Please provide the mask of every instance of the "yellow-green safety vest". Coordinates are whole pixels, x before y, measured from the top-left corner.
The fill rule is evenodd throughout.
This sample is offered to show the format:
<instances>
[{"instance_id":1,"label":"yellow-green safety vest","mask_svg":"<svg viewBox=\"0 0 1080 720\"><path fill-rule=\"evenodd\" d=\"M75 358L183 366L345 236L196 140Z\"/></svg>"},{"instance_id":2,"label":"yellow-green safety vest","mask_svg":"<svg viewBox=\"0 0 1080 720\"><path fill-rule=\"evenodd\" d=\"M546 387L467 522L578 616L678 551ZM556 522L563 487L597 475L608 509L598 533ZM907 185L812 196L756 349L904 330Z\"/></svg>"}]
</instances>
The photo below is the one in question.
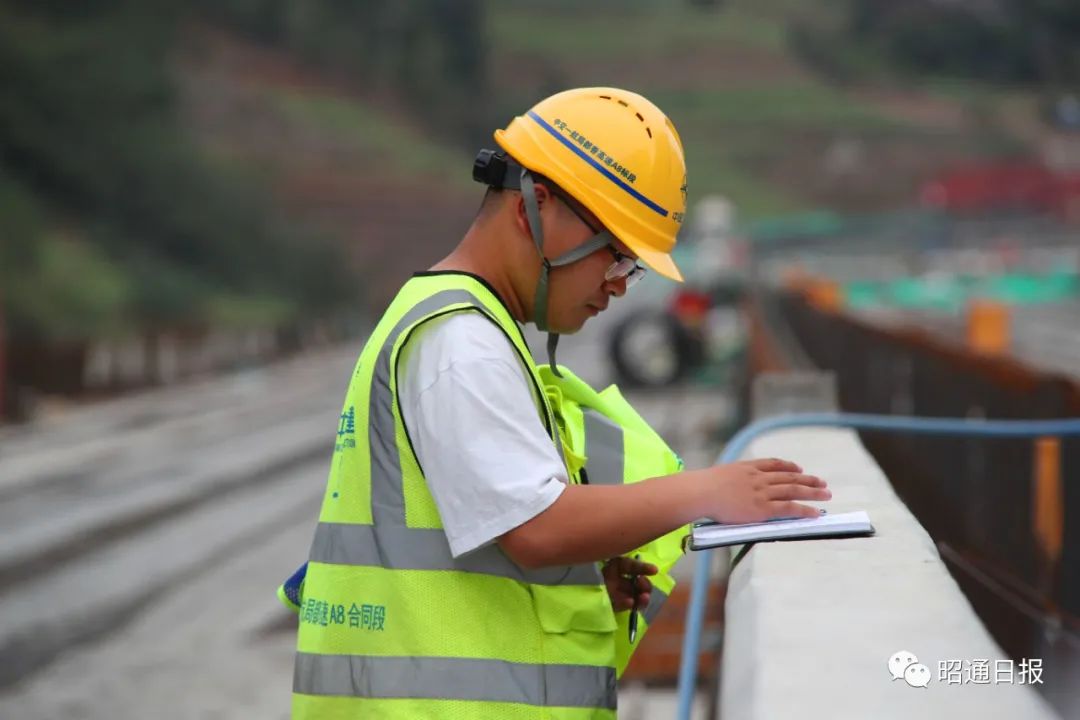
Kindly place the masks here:
<instances>
[{"instance_id":1,"label":"yellow-green safety vest","mask_svg":"<svg viewBox=\"0 0 1080 720\"><path fill-rule=\"evenodd\" d=\"M439 516L406 432L397 401L397 362L403 346L422 323L454 312L478 312L501 328L529 370L536 407L556 446L562 449L556 422L521 331L493 290L481 279L457 271L416 274L397 295L362 350L343 407L334 454L304 582L293 690L292 718L328 720L364 718L452 718L456 720L613 720L616 706L616 621L597 563L529 571L517 566L495 543L458 559L452 558Z\"/></svg>"},{"instance_id":2,"label":"yellow-green safety vest","mask_svg":"<svg viewBox=\"0 0 1080 720\"><path fill-rule=\"evenodd\" d=\"M293 717L584 718L614 718L615 682L675 585L669 571L683 551L684 527L638 548L642 560L660 567L635 643L628 640L629 612L613 613L595 564L523 572L494 545L456 561L451 558L438 515L412 451L396 405L396 358L410 333L426 321L450 312L480 311L503 329L533 376L533 395L544 422L561 450L572 482L607 484L633 482L682 470L681 460L613 387L597 392L562 365L559 378L547 366L536 368L516 324L484 281L461 273L421 273L405 286L363 349L343 410L334 459L310 561L277 592L284 603L301 614L294 688ZM393 446L377 424L380 417L393 419ZM367 438L356 438L356 428L368 428ZM407 630L391 625L392 620L409 625Z\"/></svg>"}]
</instances>

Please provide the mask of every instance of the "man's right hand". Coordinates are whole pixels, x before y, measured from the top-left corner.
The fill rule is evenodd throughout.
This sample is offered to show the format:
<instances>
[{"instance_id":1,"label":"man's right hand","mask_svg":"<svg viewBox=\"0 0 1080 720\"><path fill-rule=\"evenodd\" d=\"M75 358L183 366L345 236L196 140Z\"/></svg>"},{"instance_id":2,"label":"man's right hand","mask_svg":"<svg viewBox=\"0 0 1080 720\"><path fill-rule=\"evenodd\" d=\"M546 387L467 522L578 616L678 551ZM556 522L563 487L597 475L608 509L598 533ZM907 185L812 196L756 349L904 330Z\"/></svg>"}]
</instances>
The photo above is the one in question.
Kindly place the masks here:
<instances>
[{"instance_id":1,"label":"man's right hand","mask_svg":"<svg viewBox=\"0 0 1080 720\"><path fill-rule=\"evenodd\" d=\"M603 560L629 553L668 532L704 516L728 523L758 522L777 517L818 517L819 511L796 500L828 500L832 496L821 479L803 473L798 464L768 458L694 470L623 485L568 485L550 507L499 538L500 548L521 567L532 569Z\"/></svg>"},{"instance_id":2,"label":"man's right hand","mask_svg":"<svg viewBox=\"0 0 1080 720\"><path fill-rule=\"evenodd\" d=\"M832 498L826 482L815 476L804 474L799 466L793 462L772 458L738 462L726 465L713 466L699 471L705 475L708 486L704 515L719 522L728 523L740 523L759 522L779 517L819 517L819 509L795 501L802 500L824 501Z\"/></svg>"}]
</instances>

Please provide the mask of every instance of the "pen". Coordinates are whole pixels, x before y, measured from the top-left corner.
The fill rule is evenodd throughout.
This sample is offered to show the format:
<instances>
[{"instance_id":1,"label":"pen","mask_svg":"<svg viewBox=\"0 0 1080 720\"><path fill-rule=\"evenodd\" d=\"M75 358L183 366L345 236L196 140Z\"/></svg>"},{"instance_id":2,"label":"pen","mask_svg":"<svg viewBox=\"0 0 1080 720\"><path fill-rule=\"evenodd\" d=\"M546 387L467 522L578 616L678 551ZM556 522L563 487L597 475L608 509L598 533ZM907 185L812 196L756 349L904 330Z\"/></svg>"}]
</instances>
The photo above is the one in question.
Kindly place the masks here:
<instances>
[{"instance_id":1,"label":"pen","mask_svg":"<svg viewBox=\"0 0 1080 720\"><path fill-rule=\"evenodd\" d=\"M637 631L638 603L637 584L637 579L638 575L636 573L631 576L631 580L633 597L633 604L629 620L629 641L631 645L635 642ZM641 554L637 554L633 557L635 561L639 560Z\"/></svg>"}]
</instances>

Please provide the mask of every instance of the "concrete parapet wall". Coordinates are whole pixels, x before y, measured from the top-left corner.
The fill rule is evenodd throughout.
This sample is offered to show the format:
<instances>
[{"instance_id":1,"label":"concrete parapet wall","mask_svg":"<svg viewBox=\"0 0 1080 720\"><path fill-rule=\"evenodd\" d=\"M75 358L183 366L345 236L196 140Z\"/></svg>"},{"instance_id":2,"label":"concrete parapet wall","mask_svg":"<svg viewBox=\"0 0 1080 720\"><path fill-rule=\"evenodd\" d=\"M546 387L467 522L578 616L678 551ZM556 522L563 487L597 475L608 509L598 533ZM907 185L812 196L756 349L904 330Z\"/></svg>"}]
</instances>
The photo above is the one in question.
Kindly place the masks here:
<instances>
[{"instance_id":1,"label":"concrete parapet wall","mask_svg":"<svg viewBox=\"0 0 1080 720\"><path fill-rule=\"evenodd\" d=\"M1031 720L1059 717L1031 686L1019 684L1019 657L1014 664L1014 683L995 682L996 661L1009 659L984 627L942 561L931 538L894 492L889 482L852 430L802 429L775 432L752 443L747 457L781 457L799 462L807 471L827 479L834 499L826 505L831 513L867 510L877 532L874 537L757 544L731 572L725 610L726 622L721 672L720 707L722 720L829 719L1021 718ZM938 678L939 661L989 660L990 684L950 684ZM911 652L931 671L928 687L912 687L903 679L893 680L887 660L899 650Z\"/></svg>"}]
</instances>

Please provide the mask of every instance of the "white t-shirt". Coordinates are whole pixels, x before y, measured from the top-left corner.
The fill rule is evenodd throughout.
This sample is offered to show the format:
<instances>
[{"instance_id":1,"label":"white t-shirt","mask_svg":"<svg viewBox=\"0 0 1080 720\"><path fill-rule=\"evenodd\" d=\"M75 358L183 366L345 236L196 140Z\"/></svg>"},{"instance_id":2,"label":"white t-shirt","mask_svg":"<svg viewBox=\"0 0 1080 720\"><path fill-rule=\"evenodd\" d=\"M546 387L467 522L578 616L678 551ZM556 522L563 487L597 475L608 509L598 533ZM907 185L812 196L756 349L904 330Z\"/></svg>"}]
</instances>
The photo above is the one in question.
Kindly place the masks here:
<instances>
[{"instance_id":1,"label":"white t-shirt","mask_svg":"<svg viewBox=\"0 0 1080 720\"><path fill-rule=\"evenodd\" d=\"M565 489L566 469L545 428L534 401L526 368L501 328L477 312L459 312L427 322L418 329L405 346L399 366L398 394L405 425L440 515L454 558L484 546L547 509Z\"/></svg>"}]
</instances>

